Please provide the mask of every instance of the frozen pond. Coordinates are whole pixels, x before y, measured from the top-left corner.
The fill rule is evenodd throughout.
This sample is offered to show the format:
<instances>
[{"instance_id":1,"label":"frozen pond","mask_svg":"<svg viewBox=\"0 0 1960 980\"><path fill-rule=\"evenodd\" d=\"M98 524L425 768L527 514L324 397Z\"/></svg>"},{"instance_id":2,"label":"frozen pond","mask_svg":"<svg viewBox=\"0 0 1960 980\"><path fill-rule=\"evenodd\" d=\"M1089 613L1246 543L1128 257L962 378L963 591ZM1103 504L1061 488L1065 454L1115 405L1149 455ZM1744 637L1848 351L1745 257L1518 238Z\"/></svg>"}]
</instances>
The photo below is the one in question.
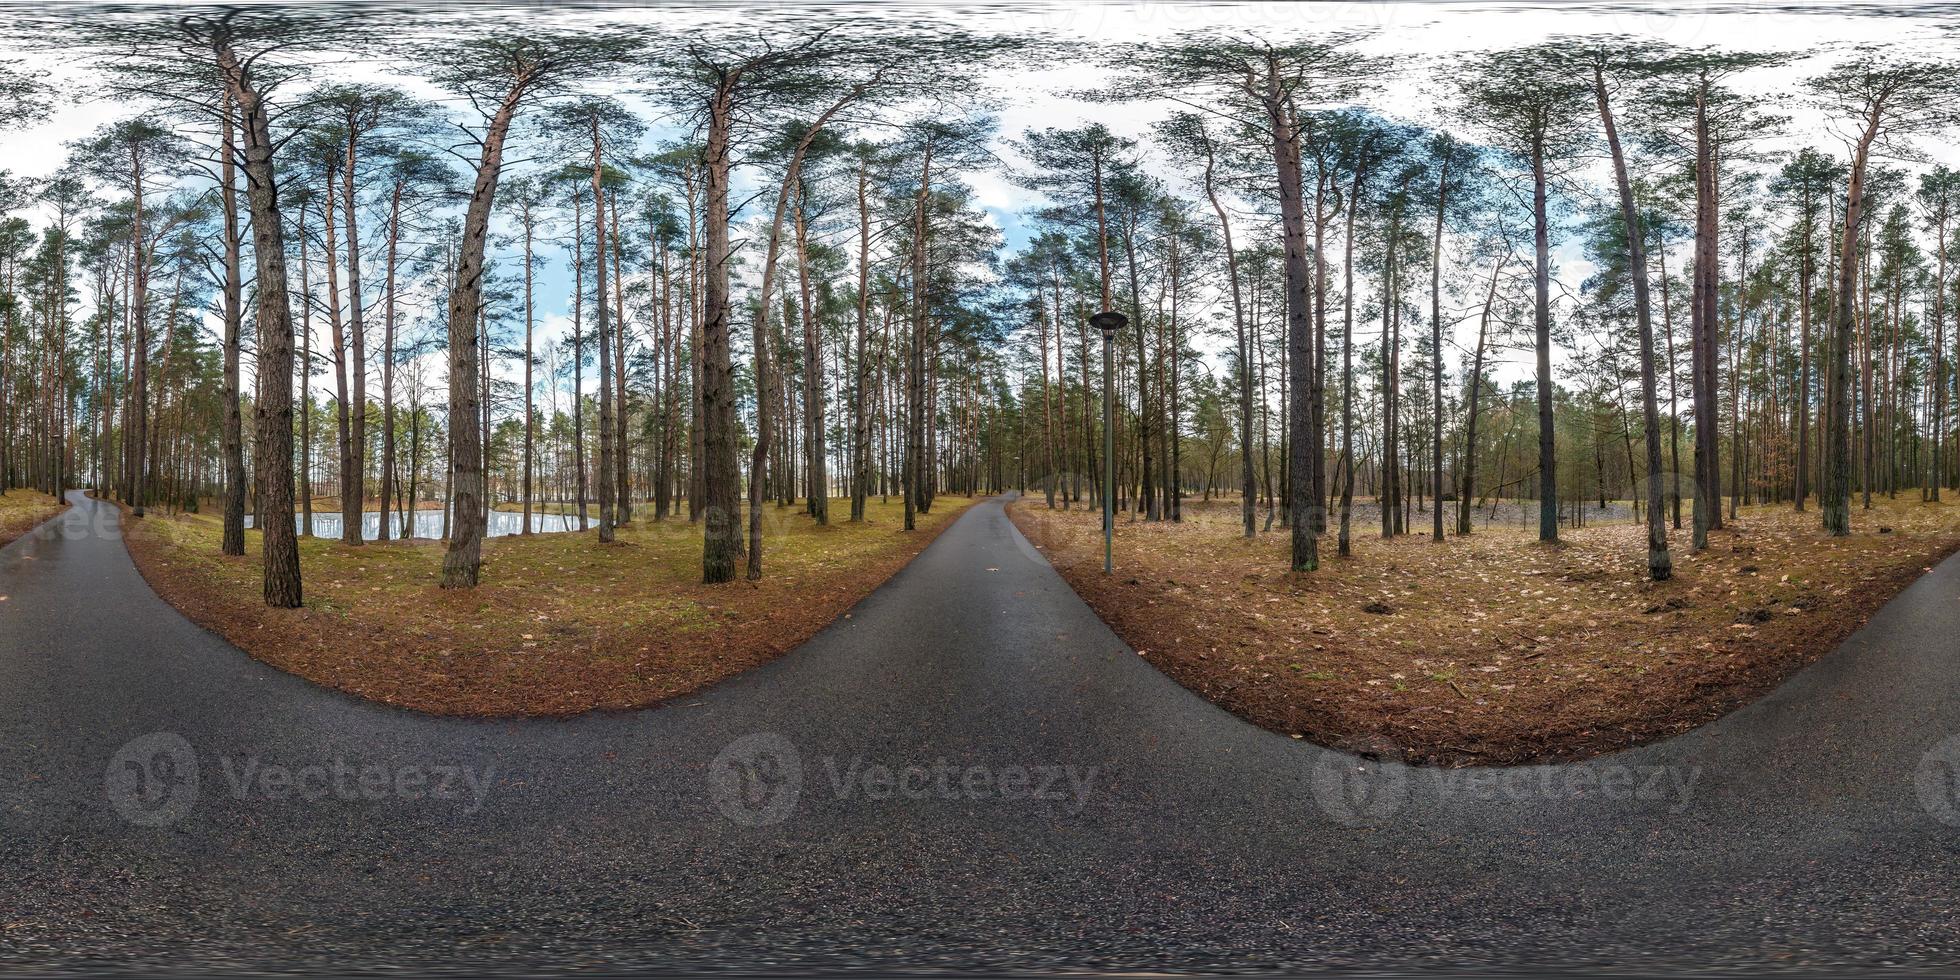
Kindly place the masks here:
<instances>
[{"instance_id":1,"label":"frozen pond","mask_svg":"<svg viewBox=\"0 0 1960 980\"><path fill-rule=\"evenodd\" d=\"M441 510L426 509L415 511L413 538L440 539L443 529L443 514ZM519 534L522 527L522 512L491 511L488 516L487 535L493 537ZM572 531L577 529L576 514L544 514L533 512L532 517L533 532L544 533ZM340 538L342 529L342 516L337 512L316 511L313 520L313 529L315 537ZM363 540L378 540L379 512L368 512L363 515ZM399 513L390 512L391 536L397 536L401 526ZM296 526L301 526L302 516L295 513ZM246 514L247 527L252 526L252 515Z\"/></svg>"}]
</instances>

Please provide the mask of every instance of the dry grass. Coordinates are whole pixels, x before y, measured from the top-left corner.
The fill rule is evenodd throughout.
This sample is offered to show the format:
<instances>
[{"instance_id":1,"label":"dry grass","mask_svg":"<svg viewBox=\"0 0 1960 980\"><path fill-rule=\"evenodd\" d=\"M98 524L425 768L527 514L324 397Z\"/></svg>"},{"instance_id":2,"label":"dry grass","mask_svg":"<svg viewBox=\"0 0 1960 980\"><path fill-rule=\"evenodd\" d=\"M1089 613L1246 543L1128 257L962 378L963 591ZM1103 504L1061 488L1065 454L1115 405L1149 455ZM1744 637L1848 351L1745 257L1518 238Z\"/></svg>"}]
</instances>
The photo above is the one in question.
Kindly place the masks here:
<instances>
[{"instance_id":1,"label":"dry grass","mask_svg":"<svg viewBox=\"0 0 1960 980\"><path fill-rule=\"evenodd\" d=\"M49 519L64 511L70 505L55 497L29 489L15 488L0 495L0 546L4 546Z\"/></svg>"},{"instance_id":2,"label":"dry grass","mask_svg":"<svg viewBox=\"0 0 1960 980\"><path fill-rule=\"evenodd\" d=\"M972 501L943 497L914 534L902 533L899 504L869 503L866 523L817 526L798 509L765 509L765 577L761 582L700 585L701 531L685 521L634 522L612 546L600 546L591 532L486 539L481 586L467 592L436 587L444 545L427 540L348 546L321 539L301 540L306 606L294 611L262 606L258 532L249 532L245 557L219 555L220 523L209 515L124 520L130 551L154 588L186 614L271 665L364 698L440 714L480 715L561 714L644 706L690 692L785 653L818 631L898 570ZM831 512L848 514L848 500Z\"/></svg>"},{"instance_id":3,"label":"dry grass","mask_svg":"<svg viewBox=\"0 0 1960 980\"><path fill-rule=\"evenodd\" d=\"M1903 586L1960 547L1960 504L1921 504L1915 492L1852 513L1853 535L1833 540L1820 531L1816 511L1797 515L1784 506L1748 508L1699 555L1689 553L1686 531L1672 535L1676 577L1665 584L1645 580L1645 525L1599 524L1568 532L1560 547L1538 545L1535 531L1497 526L1431 544L1423 516L1419 535L1384 542L1375 527L1356 526L1354 556L1334 559L1333 535L1323 540L1324 565L1319 572L1290 575L1284 528L1247 540L1239 537L1237 501L1187 506L1183 525L1118 522L1116 575L1102 576L1099 524L1094 512L1050 512L1035 498L1012 505L1015 521L1117 633L1172 678L1265 728L1355 750L1433 764L1491 764L1586 757L1690 729L1746 703L1836 646Z\"/></svg>"}]
</instances>

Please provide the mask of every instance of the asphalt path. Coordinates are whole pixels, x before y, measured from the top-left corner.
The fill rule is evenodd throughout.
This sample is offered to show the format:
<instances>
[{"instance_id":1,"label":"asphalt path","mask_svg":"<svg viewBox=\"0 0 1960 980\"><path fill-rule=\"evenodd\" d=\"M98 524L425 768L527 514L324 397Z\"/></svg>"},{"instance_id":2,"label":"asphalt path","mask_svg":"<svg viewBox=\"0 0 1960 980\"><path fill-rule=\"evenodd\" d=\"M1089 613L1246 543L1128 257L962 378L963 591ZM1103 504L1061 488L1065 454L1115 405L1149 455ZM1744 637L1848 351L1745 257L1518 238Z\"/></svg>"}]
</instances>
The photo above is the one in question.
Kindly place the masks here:
<instances>
[{"instance_id":1,"label":"asphalt path","mask_svg":"<svg viewBox=\"0 0 1960 980\"><path fill-rule=\"evenodd\" d=\"M556 720L446 720L363 702L264 666L180 616L150 591L127 558L113 507L72 493L73 509L0 552L0 970L433 971L921 969L1191 971L1588 968L1681 969L1960 968L1960 557L1932 569L1833 653L1751 706L1683 737L1573 765L1446 771L1377 763L1258 730L1158 674L1103 625L1010 523L997 499L976 504L896 577L803 647L765 666L658 709Z\"/></svg>"}]
</instances>

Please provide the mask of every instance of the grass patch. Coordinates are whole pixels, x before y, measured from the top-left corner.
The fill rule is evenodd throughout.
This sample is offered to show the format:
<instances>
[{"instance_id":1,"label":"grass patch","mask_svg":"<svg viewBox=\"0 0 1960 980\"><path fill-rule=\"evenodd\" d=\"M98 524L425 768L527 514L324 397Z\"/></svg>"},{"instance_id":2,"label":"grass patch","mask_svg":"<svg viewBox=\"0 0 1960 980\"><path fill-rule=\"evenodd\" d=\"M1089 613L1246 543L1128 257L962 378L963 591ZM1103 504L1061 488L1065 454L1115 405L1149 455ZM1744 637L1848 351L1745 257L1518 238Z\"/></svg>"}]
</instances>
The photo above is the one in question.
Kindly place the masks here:
<instances>
[{"instance_id":1,"label":"grass patch","mask_svg":"<svg viewBox=\"0 0 1960 980\"><path fill-rule=\"evenodd\" d=\"M0 548L65 510L69 505L61 499L36 491L14 487L0 496Z\"/></svg>"},{"instance_id":2,"label":"grass patch","mask_svg":"<svg viewBox=\"0 0 1960 980\"><path fill-rule=\"evenodd\" d=\"M1750 507L1695 555L1685 531L1670 532L1676 577L1661 584L1645 580L1645 526L1621 519L1562 532L1563 548L1538 547L1535 530L1497 525L1431 544L1426 517L1413 521L1422 533L1384 542L1375 527L1357 522L1352 558L1334 558L1335 534L1322 538L1320 571L1290 574L1286 529L1240 538L1237 501L1187 502L1183 524L1117 522L1116 575L1102 576L1098 513L1050 511L1036 498L1011 505L1013 520L1120 636L1177 681L1265 728L1357 751L1437 765L1504 764L1588 757L1688 730L1747 703L1834 647L1898 591L1960 546L1960 503L1921 504L1915 492L1862 509L1853 500L1851 536L1833 539L1821 532L1817 511L1796 514L1786 505Z\"/></svg>"},{"instance_id":3,"label":"grass patch","mask_svg":"<svg viewBox=\"0 0 1960 980\"><path fill-rule=\"evenodd\" d=\"M902 532L901 503L868 501L866 522L818 526L799 509L765 505L764 580L701 586L701 529L685 521L635 521L605 547L590 532L486 538L481 586L474 590L442 590L437 585L445 545L428 539L349 546L316 537L300 541L306 605L299 610L272 610L262 605L258 531L248 531L245 557L219 555L221 523L214 515L177 515L123 520L130 551L153 588L188 615L272 666L365 698L443 715L553 715L644 706L690 692L787 652L837 617L897 571L972 501L944 497L913 533ZM848 515L848 500L831 509Z\"/></svg>"}]
</instances>

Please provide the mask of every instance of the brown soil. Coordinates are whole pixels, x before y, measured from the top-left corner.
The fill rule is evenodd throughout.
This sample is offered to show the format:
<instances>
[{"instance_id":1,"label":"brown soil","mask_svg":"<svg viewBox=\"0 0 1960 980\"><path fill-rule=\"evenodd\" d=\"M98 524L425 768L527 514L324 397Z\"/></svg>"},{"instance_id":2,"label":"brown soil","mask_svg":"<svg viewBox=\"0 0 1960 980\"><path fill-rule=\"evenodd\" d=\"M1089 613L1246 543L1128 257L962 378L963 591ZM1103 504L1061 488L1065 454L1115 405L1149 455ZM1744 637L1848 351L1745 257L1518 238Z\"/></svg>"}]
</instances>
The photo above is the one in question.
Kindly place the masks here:
<instances>
[{"instance_id":1,"label":"brown soil","mask_svg":"<svg viewBox=\"0 0 1960 980\"><path fill-rule=\"evenodd\" d=\"M1352 558L1335 558L1333 534L1323 539L1320 572L1288 573L1288 532L1278 527L1250 541L1239 537L1237 502L1187 503L1183 524L1137 523L1118 517L1115 576L1102 575L1100 527L1096 513L1052 511L1031 498L1009 508L1016 523L1114 630L1161 671L1228 710L1270 730L1368 754L1448 766L1580 759L1687 731L1748 703L1832 649L1898 591L1960 546L1960 504L1920 504L1915 492L1865 511L1854 504L1850 537L1824 536L1815 511L1797 515L1784 506L1747 508L1698 555L1688 552L1686 531L1673 534L1674 579L1660 584L1645 580L1645 525L1602 524L1569 531L1558 548L1539 545L1534 531L1496 526L1431 544L1426 516L1415 521L1422 533L1384 542L1377 526L1356 525Z\"/></svg>"},{"instance_id":2,"label":"brown soil","mask_svg":"<svg viewBox=\"0 0 1960 980\"><path fill-rule=\"evenodd\" d=\"M258 532L249 532L245 557L219 555L220 525L213 516L191 515L123 519L129 551L151 587L184 614L272 666L363 698L437 714L478 716L551 715L641 707L684 695L775 658L814 635L900 569L972 501L944 496L913 534L901 532L897 505L869 501L866 523L817 526L797 508L765 510L765 578L707 587L700 584L700 528L685 521L636 522L603 548L592 534L546 534L486 539L481 586L470 591L437 588L444 545L424 540L350 546L315 538L301 541L306 606L293 611L263 606ZM848 501L833 501L831 514L848 513Z\"/></svg>"}]
</instances>

